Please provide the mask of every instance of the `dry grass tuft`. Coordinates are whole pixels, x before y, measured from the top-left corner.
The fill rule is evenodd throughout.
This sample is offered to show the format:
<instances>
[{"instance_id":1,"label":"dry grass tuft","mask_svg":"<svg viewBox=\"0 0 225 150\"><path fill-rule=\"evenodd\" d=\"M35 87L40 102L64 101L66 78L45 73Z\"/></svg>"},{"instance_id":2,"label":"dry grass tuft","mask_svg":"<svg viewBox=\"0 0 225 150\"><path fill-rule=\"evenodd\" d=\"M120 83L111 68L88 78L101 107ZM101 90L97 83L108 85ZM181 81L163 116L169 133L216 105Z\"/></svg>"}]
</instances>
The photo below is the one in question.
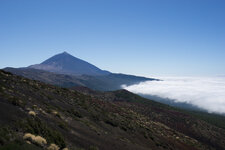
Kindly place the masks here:
<instances>
[{"instance_id":1,"label":"dry grass tuft","mask_svg":"<svg viewBox=\"0 0 225 150\"><path fill-rule=\"evenodd\" d=\"M26 133L23 137L24 140L27 140L31 142L40 146L43 146L47 144L47 143L46 139L40 136L36 136L30 133Z\"/></svg>"},{"instance_id":2,"label":"dry grass tuft","mask_svg":"<svg viewBox=\"0 0 225 150\"><path fill-rule=\"evenodd\" d=\"M23 137L24 140L31 140L35 138L35 135L28 133L26 133Z\"/></svg>"},{"instance_id":3,"label":"dry grass tuft","mask_svg":"<svg viewBox=\"0 0 225 150\"><path fill-rule=\"evenodd\" d=\"M59 150L60 149L56 144L52 144L46 149L49 150Z\"/></svg>"},{"instance_id":4,"label":"dry grass tuft","mask_svg":"<svg viewBox=\"0 0 225 150\"><path fill-rule=\"evenodd\" d=\"M58 113L58 112L54 110L53 112L52 110L52 114L57 115Z\"/></svg>"},{"instance_id":5,"label":"dry grass tuft","mask_svg":"<svg viewBox=\"0 0 225 150\"><path fill-rule=\"evenodd\" d=\"M46 138L45 140L44 138L40 136L36 136L34 142L39 145L43 146L43 145L47 144Z\"/></svg>"},{"instance_id":6,"label":"dry grass tuft","mask_svg":"<svg viewBox=\"0 0 225 150\"><path fill-rule=\"evenodd\" d=\"M28 114L32 116L36 116L36 113L33 111L29 111Z\"/></svg>"}]
</instances>

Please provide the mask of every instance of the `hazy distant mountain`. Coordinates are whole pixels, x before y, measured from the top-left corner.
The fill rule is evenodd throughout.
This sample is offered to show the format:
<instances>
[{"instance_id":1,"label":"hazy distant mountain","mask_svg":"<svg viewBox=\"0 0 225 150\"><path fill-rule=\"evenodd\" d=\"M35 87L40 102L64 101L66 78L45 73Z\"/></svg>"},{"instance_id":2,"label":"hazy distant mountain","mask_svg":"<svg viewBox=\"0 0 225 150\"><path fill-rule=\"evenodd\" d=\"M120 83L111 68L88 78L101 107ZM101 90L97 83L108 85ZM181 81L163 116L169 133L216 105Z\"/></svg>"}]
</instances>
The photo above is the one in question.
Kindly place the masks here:
<instances>
[{"instance_id":1,"label":"hazy distant mountain","mask_svg":"<svg viewBox=\"0 0 225 150\"><path fill-rule=\"evenodd\" d=\"M136 84L140 82L148 81L157 79L141 77L132 75L120 74L111 73L107 71L102 70L91 64L83 60L77 58L65 52L63 52L52 57L48 59L40 64L32 65L28 67L22 68L3 68L5 70L18 75L23 76L30 79L37 80L47 83L63 87L84 86L96 90L105 91L109 91L121 89L121 85L125 84L128 85Z\"/></svg>"},{"instance_id":2,"label":"hazy distant mountain","mask_svg":"<svg viewBox=\"0 0 225 150\"><path fill-rule=\"evenodd\" d=\"M77 58L65 52L58 54L46 60L40 64L32 65L28 67L31 68L53 72L61 74L65 74L80 75L84 74L87 75L105 75L110 74L110 72L102 70L91 64L83 60Z\"/></svg>"}]
</instances>

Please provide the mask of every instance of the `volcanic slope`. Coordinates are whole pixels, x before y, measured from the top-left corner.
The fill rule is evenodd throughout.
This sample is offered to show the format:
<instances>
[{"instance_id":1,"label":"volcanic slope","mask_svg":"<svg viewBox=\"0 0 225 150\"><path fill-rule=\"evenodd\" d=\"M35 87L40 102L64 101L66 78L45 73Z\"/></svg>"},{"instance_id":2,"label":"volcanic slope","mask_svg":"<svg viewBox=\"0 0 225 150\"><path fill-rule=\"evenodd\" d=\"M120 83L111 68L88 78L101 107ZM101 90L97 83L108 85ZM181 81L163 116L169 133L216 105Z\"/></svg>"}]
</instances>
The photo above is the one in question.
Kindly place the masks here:
<instances>
[{"instance_id":1,"label":"volcanic slope","mask_svg":"<svg viewBox=\"0 0 225 150\"><path fill-rule=\"evenodd\" d=\"M113 150L117 149L142 150L148 149L157 150L163 149L184 150L188 150L225 149L225 130L202 120L176 110L166 105L144 99L127 91L123 90L95 95L81 92L77 90L62 88L18 76L12 74L1 70L0 77L0 149L24 149L45 149L52 147L75 149L99 150ZM186 126L192 129L186 132Z\"/></svg>"}]
</instances>

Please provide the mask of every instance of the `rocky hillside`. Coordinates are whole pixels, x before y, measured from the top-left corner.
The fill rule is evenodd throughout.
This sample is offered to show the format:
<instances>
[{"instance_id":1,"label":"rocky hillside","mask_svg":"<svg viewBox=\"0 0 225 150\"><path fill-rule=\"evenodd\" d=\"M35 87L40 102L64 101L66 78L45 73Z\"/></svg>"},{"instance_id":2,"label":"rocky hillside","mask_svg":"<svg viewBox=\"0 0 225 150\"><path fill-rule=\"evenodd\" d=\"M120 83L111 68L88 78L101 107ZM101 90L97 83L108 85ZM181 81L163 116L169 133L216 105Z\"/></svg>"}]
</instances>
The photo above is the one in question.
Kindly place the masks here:
<instances>
[{"instance_id":1,"label":"rocky hillside","mask_svg":"<svg viewBox=\"0 0 225 150\"><path fill-rule=\"evenodd\" d=\"M164 150L190 150L225 149L225 130L218 126L198 117L162 104L148 100L124 90L112 92L97 92L84 88L80 88L72 89L62 88L18 76L12 74L1 70L0 77L0 150L11 149L23 150L30 149L51 149L98 150L113 150L117 149L132 150Z\"/></svg>"}]
</instances>

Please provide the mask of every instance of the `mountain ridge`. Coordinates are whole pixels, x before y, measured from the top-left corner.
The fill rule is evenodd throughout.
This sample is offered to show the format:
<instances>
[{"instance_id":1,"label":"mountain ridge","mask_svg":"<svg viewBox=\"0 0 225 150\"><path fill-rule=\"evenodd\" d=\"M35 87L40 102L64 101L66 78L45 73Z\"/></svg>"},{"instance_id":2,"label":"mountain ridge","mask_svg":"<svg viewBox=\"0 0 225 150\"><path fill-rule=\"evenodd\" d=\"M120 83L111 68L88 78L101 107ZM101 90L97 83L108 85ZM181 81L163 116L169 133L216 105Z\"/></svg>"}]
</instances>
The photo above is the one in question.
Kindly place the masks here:
<instances>
[{"instance_id":1,"label":"mountain ridge","mask_svg":"<svg viewBox=\"0 0 225 150\"><path fill-rule=\"evenodd\" d=\"M125 84L128 85L136 84L140 82L158 80L153 78L148 78L130 75L122 74L117 74L111 73L108 75L95 76L85 75L78 75L80 76L75 75L71 75L59 74L42 70L30 68L14 68L6 67L8 68L4 68L4 70L20 76L22 76L30 79L35 80L41 81L46 83L68 88L75 86L84 86L90 88L94 90L103 91L111 91L115 90L122 89L121 85Z\"/></svg>"},{"instance_id":2,"label":"mountain ridge","mask_svg":"<svg viewBox=\"0 0 225 150\"><path fill-rule=\"evenodd\" d=\"M108 71L102 70L91 64L85 61L75 57L65 52L58 54L53 56L39 64L21 68L12 68L8 67L3 69L5 70L18 75L23 76L27 78L41 81L47 83L63 87L85 86L94 90L107 91L122 89L121 85L130 85L135 84L146 81L158 80L156 79L124 74L118 73L112 73Z\"/></svg>"}]
</instances>

